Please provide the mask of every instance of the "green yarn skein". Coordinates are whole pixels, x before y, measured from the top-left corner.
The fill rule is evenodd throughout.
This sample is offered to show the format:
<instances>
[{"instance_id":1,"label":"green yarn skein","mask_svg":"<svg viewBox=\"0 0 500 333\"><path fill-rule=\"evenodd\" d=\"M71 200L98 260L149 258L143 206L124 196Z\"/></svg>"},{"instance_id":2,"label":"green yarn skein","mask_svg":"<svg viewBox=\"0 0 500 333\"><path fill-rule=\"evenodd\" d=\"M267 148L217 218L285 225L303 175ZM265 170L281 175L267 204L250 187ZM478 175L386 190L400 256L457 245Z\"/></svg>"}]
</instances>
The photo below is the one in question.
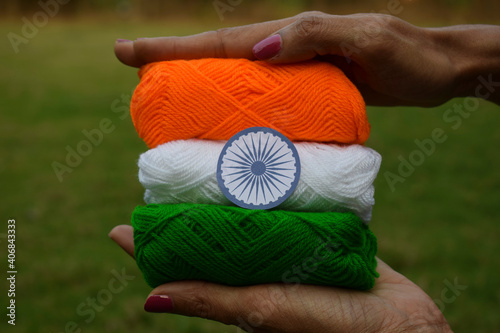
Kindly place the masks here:
<instances>
[{"instance_id":1,"label":"green yarn skein","mask_svg":"<svg viewBox=\"0 0 500 333\"><path fill-rule=\"evenodd\" d=\"M377 250L376 237L362 221L352 213L318 212L295 212L279 210L249 210L237 207L184 203L179 204L138 206L132 214L132 224L134 228L135 257L147 283L153 288L164 283L186 279L202 280L234 286L240 286L278 282L300 283L337 286L362 290L368 290L374 286L374 280L377 276L375 255Z\"/></svg>"}]
</instances>

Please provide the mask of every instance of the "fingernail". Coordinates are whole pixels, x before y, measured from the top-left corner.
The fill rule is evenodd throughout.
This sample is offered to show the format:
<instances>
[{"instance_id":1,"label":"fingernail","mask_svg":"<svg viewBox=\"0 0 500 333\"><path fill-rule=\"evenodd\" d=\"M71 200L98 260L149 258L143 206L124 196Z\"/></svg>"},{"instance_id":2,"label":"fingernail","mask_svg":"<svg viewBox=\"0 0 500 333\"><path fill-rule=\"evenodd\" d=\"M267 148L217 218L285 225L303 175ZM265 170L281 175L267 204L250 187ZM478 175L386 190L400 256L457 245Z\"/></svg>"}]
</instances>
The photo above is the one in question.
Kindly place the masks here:
<instances>
[{"instance_id":1,"label":"fingernail","mask_svg":"<svg viewBox=\"0 0 500 333\"><path fill-rule=\"evenodd\" d=\"M125 39L117 39L116 42L119 43L127 42L131 42L131 40Z\"/></svg>"},{"instance_id":2,"label":"fingernail","mask_svg":"<svg viewBox=\"0 0 500 333\"><path fill-rule=\"evenodd\" d=\"M281 46L282 42L281 37L278 33L274 35L269 37L263 40L256 44L253 48L253 52L255 56L259 59L268 59L276 55L281 50Z\"/></svg>"},{"instance_id":3,"label":"fingernail","mask_svg":"<svg viewBox=\"0 0 500 333\"><path fill-rule=\"evenodd\" d=\"M173 309L173 304L172 300L169 296L163 295L153 295L148 297L144 306L144 310L148 312L159 313L168 313L172 311Z\"/></svg>"}]
</instances>

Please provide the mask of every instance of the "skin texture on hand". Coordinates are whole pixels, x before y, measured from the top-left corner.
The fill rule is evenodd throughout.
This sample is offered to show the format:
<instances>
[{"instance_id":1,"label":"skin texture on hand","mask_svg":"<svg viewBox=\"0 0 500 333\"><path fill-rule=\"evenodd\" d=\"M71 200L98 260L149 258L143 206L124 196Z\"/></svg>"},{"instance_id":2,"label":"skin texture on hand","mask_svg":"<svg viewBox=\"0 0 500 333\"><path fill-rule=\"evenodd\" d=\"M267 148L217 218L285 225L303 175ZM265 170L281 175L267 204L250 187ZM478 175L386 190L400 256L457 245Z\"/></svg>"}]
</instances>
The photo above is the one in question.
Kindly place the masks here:
<instances>
[{"instance_id":1,"label":"skin texture on hand","mask_svg":"<svg viewBox=\"0 0 500 333\"><path fill-rule=\"evenodd\" d=\"M496 41L500 38L500 26L464 26L435 29L417 27L393 16L378 14L331 15L319 12L306 12L290 18L206 32L192 36L148 38L115 43L115 53L119 60L130 66L137 67L155 61L212 57L223 58L245 58L257 60L253 47L267 37L280 35L281 45L277 54L265 60L274 63L287 63L315 59L328 61L341 68L361 92L367 104L391 106L397 105L434 106L441 104L454 97L463 96L473 96L477 75L493 74L496 81L500 81L500 47ZM498 103L500 99L500 87L491 95L490 100Z\"/></svg>"},{"instance_id":2,"label":"skin texture on hand","mask_svg":"<svg viewBox=\"0 0 500 333\"><path fill-rule=\"evenodd\" d=\"M165 284L154 289L149 295L167 295L173 303L173 308L167 312L189 316L200 317L238 326L245 330L254 332L297 333L347 332L351 333L362 332L452 332L442 314L432 300L417 286L379 259L378 264L377 270L380 274L373 289L369 291L360 291L331 287L297 284L268 284L245 287L231 287L200 281L182 281ZM132 226L122 225L114 228L110 233L110 237L130 255L134 255L133 232Z\"/></svg>"}]
</instances>

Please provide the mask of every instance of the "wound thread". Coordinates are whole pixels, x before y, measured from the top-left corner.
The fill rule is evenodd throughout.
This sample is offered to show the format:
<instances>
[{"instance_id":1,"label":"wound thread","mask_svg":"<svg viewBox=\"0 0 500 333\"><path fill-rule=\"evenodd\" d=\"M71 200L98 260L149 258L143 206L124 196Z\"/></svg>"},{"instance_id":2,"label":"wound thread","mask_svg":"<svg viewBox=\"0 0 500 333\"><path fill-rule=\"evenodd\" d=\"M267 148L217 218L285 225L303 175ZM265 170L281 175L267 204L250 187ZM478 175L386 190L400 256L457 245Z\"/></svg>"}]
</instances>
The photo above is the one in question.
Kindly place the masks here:
<instances>
[{"instance_id":1,"label":"wound thread","mask_svg":"<svg viewBox=\"0 0 500 333\"><path fill-rule=\"evenodd\" d=\"M151 205L137 207L132 216L132 224L134 228L135 257L147 283L153 288L161 284L181 280L204 280L234 286L240 286L266 283L299 281L306 284L329 285L365 290L371 289L377 276L375 255L377 248L376 238L364 223L352 213L328 213L251 210L235 207L184 203L172 205ZM293 267L299 267L302 273L299 278Z\"/></svg>"},{"instance_id":2,"label":"wound thread","mask_svg":"<svg viewBox=\"0 0 500 333\"><path fill-rule=\"evenodd\" d=\"M150 63L139 70L141 80L132 97L131 114L137 132L150 149L139 160L139 178L146 190L145 199L148 205L137 207L132 215L136 261L150 287L174 281L193 279L235 286L242 286L276 282L316 284L368 290L375 284L377 240L366 224L370 221L373 201L373 181L380 167L380 154L361 145L368 139L370 129L362 96L341 70L329 63L316 61L278 65L242 59L200 59ZM294 142L301 159L301 177L294 193L273 210L252 210L231 206L218 187L215 173L217 159L224 141L248 127L270 127L280 132Z\"/></svg>"},{"instance_id":3,"label":"wound thread","mask_svg":"<svg viewBox=\"0 0 500 333\"><path fill-rule=\"evenodd\" d=\"M151 149L168 141L194 138L218 140L227 140L239 131L256 126L273 128L293 141L332 142L350 144L363 144L368 138L370 129L362 96L340 69L326 62L310 61L292 64L273 65L266 62L241 59L209 59L167 61L147 64L138 71L141 81L134 93L131 103L131 116L138 134Z\"/></svg>"},{"instance_id":4,"label":"wound thread","mask_svg":"<svg viewBox=\"0 0 500 333\"><path fill-rule=\"evenodd\" d=\"M295 143L301 161L302 173L295 191L282 203L276 208L282 210L326 212L330 211L341 212L352 211L366 223L370 222L372 207L375 203L373 182L377 175L382 158L375 150L359 145L343 146L310 142ZM189 140L177 140L160 145L141 154L138 162L139 170L139 180L145 189L144 201L148 204L171 204L187 202L223 205L234 205L220 190L216 177L217 161L226 141L219 141L191 139Z\"/></svg>"}]
</instances>

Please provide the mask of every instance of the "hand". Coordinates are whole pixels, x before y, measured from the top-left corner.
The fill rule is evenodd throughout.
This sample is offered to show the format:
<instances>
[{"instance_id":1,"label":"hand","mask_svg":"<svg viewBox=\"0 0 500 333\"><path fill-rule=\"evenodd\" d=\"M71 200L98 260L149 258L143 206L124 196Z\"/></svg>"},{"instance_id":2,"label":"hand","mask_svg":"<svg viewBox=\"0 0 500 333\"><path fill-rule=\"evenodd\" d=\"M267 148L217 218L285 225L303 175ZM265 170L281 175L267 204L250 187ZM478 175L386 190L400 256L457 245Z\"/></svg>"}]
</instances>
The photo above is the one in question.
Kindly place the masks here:
<instances>
[{"instance_id":1,"label":"hand","mask_svg":"<svg viewBox=\"0 0 500 333\"><path fill-rule=\"evenodd\" d=\"M373 289L365 292L332 287L296 284L270 284L245 287L231 287L200 281L182 281L165 284L153 289L148 299L162 300L164 304L163 310L156 304L155 312L166 312L215 320L227 324L235 325L250 332L298 332L303 333L340 332L452 332L440 311L430 298L417 286L383 262L379 258L377 270L380 274ZM122 225L114 228L109 236L133 257L134 255L133 232L132 226Z\"/></svg>"},{"instance_id":2,"label":"hand","mask_svg":"<svg viewBox=\"0 0 500 333\"><path fill-rule=\"evenodd\" d=\"M376 105L402 105L435 106L457 96L476 96L477 76L493 74L494 82L499 86L500 51L497 41L500 37L500 28L495 26L463 26L435 29L417 27L392 16L379 14L359 14L343 16L331 15L319 12L307 12L290 18L238 27L222 29L185 37L167 37L139 39L133 42L120 40L115 44L115 53L119 60L128 65L138 67L146 63L164 60L204 58L208 57L262 59L275 63L289 63L315 58L331 62L341 68L361 92L367 104ZM500 99L500 88L487 97L498 103Z\"/></svg>"}]
</instances>

